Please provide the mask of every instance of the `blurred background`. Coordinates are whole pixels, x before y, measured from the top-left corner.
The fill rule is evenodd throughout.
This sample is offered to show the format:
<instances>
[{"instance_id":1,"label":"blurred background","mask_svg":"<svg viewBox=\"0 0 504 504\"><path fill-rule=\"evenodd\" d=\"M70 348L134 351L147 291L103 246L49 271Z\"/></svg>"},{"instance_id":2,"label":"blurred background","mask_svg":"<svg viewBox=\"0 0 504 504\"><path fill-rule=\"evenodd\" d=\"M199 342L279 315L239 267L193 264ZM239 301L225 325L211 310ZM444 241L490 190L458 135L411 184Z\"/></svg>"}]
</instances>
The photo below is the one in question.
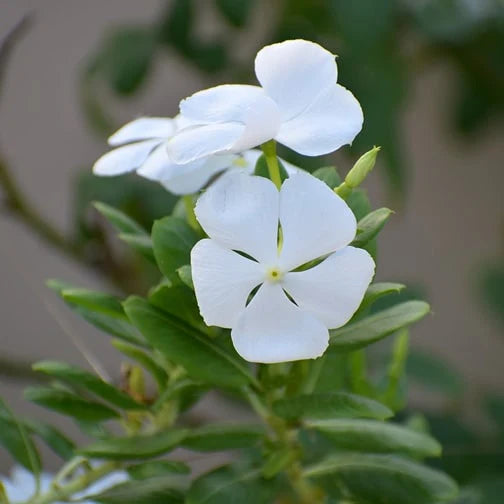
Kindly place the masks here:
<instances>
[{"instance_id":1,"label":"blurred background","mask_svg":"<svg viewBox=\"0 0 504 504\"><path fill-rule=\"evenodd\" d=\"M498 0L225 0L0 0L0 321L0 393L19 411L41 416L41 412L21 401L22 386L33 379L26 364L44 357L84 364L84 352L117 380L120 362L102 334L75 318L44 285L46 278L63 278L72 283L121 293L146 290L153 274L141 259L123 249L88 203L96 199L118 206L149 226L153 219L169 213L175 200L165 190L135 176L101 180L90 175L93 162L106 150L106 136L126 122L141 115L175 116L179 100L197 90L223 82L254 83L253 59L258 49L269 43L295 37L317 41L338 55L339 81L353 91L364 108L365 126L353 146L331 158L300 161L286 151L285 157L310 169L334 163L343 175L361 153L376 144L382 146L379 163L366 186L373 207L387 206L396 211L379 238L377 280L405 282L410 287L403 296L426 298L433 306L433 314L413 329L413 350L408 362L411 410L422 411L446 446L444 468L485 495L485 504L504 490L504 186L504 1ZM0 455L0 470L9 464Z\"/></svg>"}]
</instances>

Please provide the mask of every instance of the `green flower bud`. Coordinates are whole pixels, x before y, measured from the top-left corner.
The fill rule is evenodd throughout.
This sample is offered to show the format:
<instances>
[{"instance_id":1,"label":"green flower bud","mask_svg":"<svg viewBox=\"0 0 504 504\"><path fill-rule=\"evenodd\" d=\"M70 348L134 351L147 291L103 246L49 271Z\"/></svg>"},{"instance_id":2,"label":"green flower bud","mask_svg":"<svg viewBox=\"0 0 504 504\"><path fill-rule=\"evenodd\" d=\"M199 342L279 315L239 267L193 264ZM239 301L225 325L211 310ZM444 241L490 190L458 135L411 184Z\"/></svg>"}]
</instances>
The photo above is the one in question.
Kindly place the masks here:
<instances>
[{"instance_id":1,"label":"green flower bud","mask_svg":"<svg viewBox=\"0 0 504 504\"><path fill-rule=\"evenodd\" d=\"M358 187L362 183L369 173L374 167L377 155L380 150L380 147L375 147L360 157L349 172L345 178L345 184L352 189Z\"/></svg>"}]
</instances>

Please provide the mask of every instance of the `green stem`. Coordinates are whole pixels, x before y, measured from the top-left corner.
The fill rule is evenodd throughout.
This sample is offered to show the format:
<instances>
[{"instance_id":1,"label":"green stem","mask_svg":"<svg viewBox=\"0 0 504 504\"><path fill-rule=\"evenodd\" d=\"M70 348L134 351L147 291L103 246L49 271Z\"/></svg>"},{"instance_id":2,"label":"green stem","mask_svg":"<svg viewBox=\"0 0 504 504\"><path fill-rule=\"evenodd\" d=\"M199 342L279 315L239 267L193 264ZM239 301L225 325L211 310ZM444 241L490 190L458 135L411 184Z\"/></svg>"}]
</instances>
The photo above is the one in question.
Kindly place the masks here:
<instances>
[{"instance_id":1,"label":"green stem","mask_svg":"<svg viewBox=\"0 0 504 504\"><path fill-rule=\"evenodd\" d=\"M280 174L280 169L276 152L276 144L274 140L271 140L261 145L261 147L263 152L265 156L269 174L271 181L275 184L278 189L280 189L282 182Z\"/></svg>"},{"instance_id":2,"label":"green stem","mask_svg":"<svg viewBox=\"0 0 504 504\"><path fill-rule=\"evenodd\" d=\"M66 500L74 494L87 488L94 482L100 479L110 473L118 469L121 465L117 462L107 462L74 479L65 485L61 486L52 485L49 491L33 499L26 502L26 504L50 504L57 501Z\"/></svg>"},{"instance_id":3,"label":"green stem","mask_svg":"<svg viewBox=\"0 0 504 504\"><path fill-rule=\"evenodd\" d=\"M183 200L186 212L186 218L188 223L193 229L198 230L200 229L199 222L197 221L194 209L194 200L192 195L183 195Z\"/></svg>"}]
</instances>

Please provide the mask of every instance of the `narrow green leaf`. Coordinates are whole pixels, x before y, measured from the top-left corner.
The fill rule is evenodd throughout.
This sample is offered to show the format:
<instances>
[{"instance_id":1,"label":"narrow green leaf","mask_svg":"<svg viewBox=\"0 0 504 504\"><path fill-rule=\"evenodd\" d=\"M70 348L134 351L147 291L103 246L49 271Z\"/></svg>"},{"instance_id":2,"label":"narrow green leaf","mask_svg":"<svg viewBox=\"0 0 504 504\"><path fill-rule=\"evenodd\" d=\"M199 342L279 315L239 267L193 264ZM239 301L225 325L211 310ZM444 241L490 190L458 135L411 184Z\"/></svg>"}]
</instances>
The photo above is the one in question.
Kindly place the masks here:
<instances>
[{"instance_id":1,"label":"narrow green leaf","mask_svg":"<svg viewBox=\"0 0 504 504\"><path fill-rule=\"evenodd\" d=\"M111 295L82 288L72 288L68 289L62 289L61 294L62 298L69 303L96 312L102 313L109 316L123 320L127 320L127 318L122 307L121 302L117 297Z\"/></svg>"},{"instance_id":2,"label":"narrow green leaf","mask_svg":"<svg viewBox=\"0 0 504 504\"><path fill-rule=\"evenodd\" d=\"M316 419L341 418L369 418L382 420L390 417L394 414L390 409L378 402L365 397L343 392L335 392L331 393L317 393L309 395L305 395L277 400L273 405L273 410L277 415L290 420L302 417Z\"/></svg>"},{"instance_id":3,"label":"narrow green leaf","mask_svg":"<svg viewBox=\"0 0 504 504\"><path fill-rule=\"evenodd\" d=\"M330 331L330 345L329 349L333 351L346 351L353 350L364 347L377 341L391 334L401 328L409 325L421 319L430 311L430 307L426 302L420 301L409 301L394 306L390 308L339 329Z\"/></svg>"},{"instance_id":4,"label":"narrow green leaf","mask_svg":"<svg viewBox=\"0 0 504 504\"><path fill-rule=\"evenodd\" d=\"M89 372L80 368L62 362L52 361L40 361L33 365L33 369L69 384L73 387L86 390L117 407L128 410L131 409L145 409L145 405L139 403L129 396L115 387Z\"/></svg>"},{"instance_id":5,"label":"narrow green leaf","mask_svg":"<svg viewBox=\"0 0 504 504\"><path fill-rule=\"evenodd\" d=\"M120 233L117 237L129 245L130 247L138 252L147 259L152 262L155 262L155 259L152 241L148 235L144 235L124 233Z\"/></svg>"},{"instance_id":6,"label":"narrow green leaf","mask_svg":"<svg viewBox=\"0 0 504 504\"><path fill-rule=\"evenodd\" d=\"M436 440L426 434L419 433L402 426L395 424L370 420L350 419L333 419L329 420L309 420L304 422L306 427L317 430L332 440L334 444L343 449L381 453L401 453L414 456L427 457L436 457L441 455L441 446Z\"/></svg>"},{"instance_id":7,"label":"narrow green leaf","mask_svg":"<svg viewBox=\"0 0 504 504\"><path fill-rule=\"evenodd\" d=\"M147 435L141 435L119 438L109 438L97 441L79 450L77 452L88 457L117 460L139 459L148 458L164 454L179 446L189 432L184 429L174 429Z\"/></svg>"},{"instance_id":8,"label":"narrow green leaf","mask_svg":"<svg viewBox=\"0 0 504 504\"><path fill-rule=\"evenodd\" d=\"M26 431L20 420L14 417L9 409L2 399L0 399L0 445L6 449L16 462L20 464L28 470L39 474L41 466L40 457L33 441Z\"/></svg>"},{"instance_id":9,"label":"narrow green leaf","mask_svg":"<svg viewBox=\"0 0 504 504\"><path fill-rule=\"evenodd\" d=\"M23 423L28 431L34 434L44 441L50 449L64 460L68 460L74 456L75 445L71 440L51 425L35 420L29 419L24 419Z\"/></svg>"},{"instance_id":10,"label":"narrow green leaf","mask_svg":"<svg viewBox=\"0 0 504 504\"><path fill-rule=\"evenodd\" d=\"M359 220L357 227L357 234L352 243L353 246L362 248L378 234L383 227L385 223L393 212L393 211L387 208L380 208L366 215L366 216Z\"/></svg>"},{"instance_id":11,"label":"narrow green leaf","mask_svg":"<svg viewBox=\"0 0 504 504\"><path fill-rule=\"evenodd\" d=\"M178 489L174 488L174 482L166 477L155 477L149 479L129 481L116 485L98 494L91 495L85 500L91 502L97 502L101 504L183 504L184 498Z\"/></svg>"},{"instance_id":12,"label":"narrow green leaf","mask_svg":"<svg viewBox=\"0 0 504 504\"><path fill-rule=\"evenodd\" d=\"M146 230L135 221L121 211L109 205L102 202L93 202L93 205L119 232L128 234L147 235Z\"/></svg>"},{"instance_id":13,"label":"narrow green leaf","mask_svg":"<svg viewBox=\"0 0 504 504\"><path fill-rule=\"evenodd\" d=\"M405 458L391 455L377 455L350 453L343 453L331 456L322 462L311 467L305 471L305 476L312 478L330 477L338 480L358 502L378 504L430 504L449 501L457 496L457 485L452 479L443 473L429 468Z\"/></svg>"},{"instance_id":14,"label":"narrow green leaf","mask_svg":"<svg viewBox=\"0 0 504 504\"><path fill-rule=\"evenodd\" d=\"M152 238L155 258L161 271L166 277L170 277L179 268L190 263L190 251L199 238L198 234L183 220L179 218L169 216L155 222L152 229Z\"/></svg>"},{"instance_id":15,"label":"narrow green leaf","mask_svg":"<svg viewBox=\"0 0 504 504\"><path fill-rule=\"evenodd\" d=\"M103 404L87 400L70 392L53 388L45 387L28 387L24 393L26 399L39 405L58 412L65 415L73 417L79 420L94 422L98 422L115 418L119 416L116 411Z\"/></svg>"},{"instance_id":16,"label":"narrow green leaf","mask_svg":"<svg viewBox=\"0 0 504 504\"><path fill-rule=\"evenodd\" d=\"M130 297L124 304L126 312L135 325L144 335L152 346L162 353L167 358L185 367L190 376L205 382L225 387L240 387L255 381L245 365L236 357L232 356L216 345L205 335L190 327L174 317L155 308L142 298L136 297Z\"/></svg>"},{"instance_id":17,"label":"narrow green leaf","mask_svg":"<svg viewBox=\"0 0 504 504\"><path fill-rule=\"evenodd\" d=\"M362 302L357 313L362 313L366 309L372 305L379 299L383 297L391 294L395 294L401 292L405 287L405 285L397 283L385 282L378 282L370 285L367 290L365 294Z\"/></svg>"},{"instance_id":18,"label":"narrow green leaf","mask_svg":"<svg viewBox=\"0 0 504 504\"><path fill-rule=\"evenodd\" d=\"M272 504L275 499L275 487L272 481L261 478L261 473L257 470L238 470L230 466L225 466L204 475L199 478L194 482L187 495L185 504L222 504L226 503L241 504Z\"/></svg>"},{"instance_id":19,"label":"narrow green leaf","mask_svg":"<svg viewBox=\"0 0 504 504\"><path fill-rule=\"evenodd\" d=\"M192 273L191 266L189 265L185 265L177 269L177 272L181 281L188 287L192 290L194 291L194 286L192 278Z\"/></svg>"},{"instance_id":20,"label":"narrow green leaf","mask_svg":"<svg viewBox=\"0 0 504 504\"><path fill-rule=\"evenodd\" d=\"M264 478L269 479L275 476L286 468L294 461L300 456L296 451L289 447L285 448L277 449L270 454L267 458L262 469L262 474Z\"/></svg>"},{"instance_id":21,"label":"narrow green leaf","mask_svg":"<svg viewBox=\"0 0 504 504\"><path fill-rule=\"evenodd\" d=\"M234 449L245 448L256 445L259 440L263 437L265 433L263 427L259 425L227 425L217 424L215 425L209 425L191 430L183 440L182 445L187 448L198 451L218 451Z\"/></svg>"},{"instance_id":22,"label":"narrow green leaf","mask_svg":"<svg viewBox=\"0 0 504 504\"><path fill-rule=\"evenodd\" d=\"M174 474L181 475L189 474L191 470L189 466L182 462L177 461L159 460L155 460L129 466L126 469L131 478L137 480L141 480L161 476L169 476Z\"/></svg>"}]
</instances>

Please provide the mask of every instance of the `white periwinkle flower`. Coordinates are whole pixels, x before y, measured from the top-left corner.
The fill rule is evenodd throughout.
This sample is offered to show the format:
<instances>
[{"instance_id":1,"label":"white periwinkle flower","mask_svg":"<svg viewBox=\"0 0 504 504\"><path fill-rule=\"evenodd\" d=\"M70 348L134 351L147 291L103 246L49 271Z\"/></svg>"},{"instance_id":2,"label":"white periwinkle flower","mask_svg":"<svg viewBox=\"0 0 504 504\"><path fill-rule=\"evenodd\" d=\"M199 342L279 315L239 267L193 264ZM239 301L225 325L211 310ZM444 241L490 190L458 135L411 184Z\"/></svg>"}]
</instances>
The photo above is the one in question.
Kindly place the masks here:
<instances>
[{"instance_id":1,"label":"white periwinkle flower","mask_svg":"<svg viewBox=\"0 0 504 504\"><path fill-rule=\"evenodd\" d=\"M239 155L233 154L214 155L205 157L183 165L171 162L168 156L166 145L168 140L178 131L191 123L178 116L173 119L157 117L142 117L128 123L121 128L108 139L108 143L115 148L98 159L92 169L95 174L101 176L115 176L134 171L139 175L150 180L159 182L168 190L176 195L192 194L197 192L204 187L213 176L228 169L240 169L252 175L256 162L263 152L255 149L243 152ZM296 167L282 160L286 171L290 174L296 171Z\"/></svg>"},{"instance_id":2,"label":"white periwinkle flower","mask_svg":"<svg viewBox=\"0 0 504 504\"><path fill-rule=\"evenodd\" d=\"M14 503L27 501L33 496L36 486L33 474L20 466L16 466L11 471L10 478L0 477L0 480L4 486L9 501ZM103 491L127 480L129 475L122 471L117 471L106 476L89 486L87 490L71 497L82 499L86 497ZM41 492L47 492L50 488L53 478L50 474L42 473L40 476L40 488ZM92 501L79 501L83 504L93 504Z\"/></svg>"},{"instance_id":3,"label":"white periwinkle flower","mask_svg":"<svg viewBox=\"0 0 504 504\"><path fill-rule=\"evenodd\" d=\"M352 93L337 83L337 68L334 55L317 44L303 40L292 40L267 46L258 52L255 61L255 73L262 87L247 85L222 85L198 92L180 103L181 115L195 124L176 134L168 143L168 151L172 160L178 163L187 163L211 154L237 152L249 149L273 139L303 155L314 156L330 153L346 144L350 144L362 128L363 118L361 107Z\"/></svg>"},{"instance_id":4,"label":"white periwinkle flower","mask_svg":"<svg viewBox=\"0 0 504 504\"><path fill-rule=\"evenodd\" d=\"M356 219L347 204L321 181L300 170L288 178L279 191L271 181L265 178L234 173L221 178L200 197L195 208L197 219L210 238L198 241L191 253L192 275L200 311L207 324L232 329L231 336L237 352L248 361L270 363L315 358L323 354L328 345L328 330L344 325L358 308L374 273L374 261L366 251L349 246L356 233ZM318 258L324 258L319 264L302 271L295 270ZM249 303L252 292L259 286Z\"/></svg>"}]
</instances>

